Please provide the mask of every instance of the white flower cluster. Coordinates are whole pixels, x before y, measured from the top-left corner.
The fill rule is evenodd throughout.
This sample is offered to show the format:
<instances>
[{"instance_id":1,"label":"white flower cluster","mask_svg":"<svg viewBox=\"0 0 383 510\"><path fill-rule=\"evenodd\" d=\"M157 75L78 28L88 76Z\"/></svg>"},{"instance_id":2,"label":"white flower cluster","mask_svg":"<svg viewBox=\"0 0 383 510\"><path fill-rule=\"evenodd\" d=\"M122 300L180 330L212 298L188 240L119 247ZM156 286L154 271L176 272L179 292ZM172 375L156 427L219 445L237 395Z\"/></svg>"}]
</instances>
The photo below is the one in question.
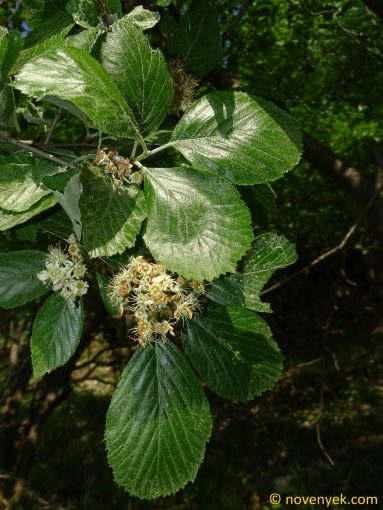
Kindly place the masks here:
<instances>
[{"instance_id":1,"label":"white flower cluster","mask_svg":"<svg viewBox=\"0 0 383 510\"><path fill-rule=\"evenodd\" d=\"M47 285L52 284L53 291L60 291L61 296L70 303L74 305L76 298L86 294L89 286L83 279L86 272L86 267L83 263L83 259L74 235L72 234L68 240L68 253L64 253L59 247L49 247L45 262L45 269L37 274L38 279Z\"/></svg>"},{"instance_id":2,"label":"white flower cluster","mask_svg":"<svg viewBox=\"0 0 383 510\"><path fill-rule=\"evenodd\" d=\"M194 313L199 307L199 297L205 293L203 282L188 281L179 276L175 277L166 272L165 267L159 264L151 263L140 256L132 258L126 266L122 268L120 272L115 275L110 284L110 299L121 306L121 310L126 309L132 310L137 322L135 330L139 343L143 346L150 342L160 338L165 342L168 334L174 336L174 324L184 319L191 319Z\"/></svg>"},{"instance_id":3,"label":"white flower cluster","mask_svg":"<svg viewBox=\"0 0 383 510\"><path fill-rule=\"evenodd\" d=\"M131 164L129 159L119 155L112 151L107 151L107 149L103 149L98 152L94 161L93 164L103 166L106 173L111 174L115 188L121 188L124 182L139 185L142 183L143 178L141 170L132 172L133 165Z\"/></svg>"}]
</instances>

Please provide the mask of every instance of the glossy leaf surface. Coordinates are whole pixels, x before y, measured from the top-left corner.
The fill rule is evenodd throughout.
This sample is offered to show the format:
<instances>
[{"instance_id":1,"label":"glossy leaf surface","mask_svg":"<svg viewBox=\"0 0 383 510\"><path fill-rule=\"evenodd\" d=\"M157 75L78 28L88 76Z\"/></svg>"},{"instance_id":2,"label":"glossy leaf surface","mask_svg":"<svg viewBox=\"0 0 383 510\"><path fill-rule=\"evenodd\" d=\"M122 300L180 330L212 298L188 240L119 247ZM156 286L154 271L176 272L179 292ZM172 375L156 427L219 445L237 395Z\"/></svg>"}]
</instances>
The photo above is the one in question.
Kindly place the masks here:
<instances>
[{"instance_id":1,"label":"glossy leaf surface","mask_svg":"<svg viewBox=\"0 0 383 510\"><path fill-rule=\"evenodd\" d=\"M204 455L205 445L211 434L211 417L208 403L197 378L185 358L172 342L160 343L138 349L124 370L114 394L108 411L105 436L109 462L112 468L116 482L132 494L142 498L149 499L174 493L194 478Z\"/></svg>"},{"instance_id":2,"label":"glossy leaf surface","mask_svg":"<svg viewBox=\"0 0 383 510\"><path fill-rule=\"evenodd\" d=\"M220 274L235 270L236 264L249 248L253 238L250 213L233 186L213 173L185 167L167 168L146 169L146 180L145 191L148 208L148 220L144 239L153 256L170 270L189 278L211 280Z\"/></svg>"},{"instance_id":3,"label":"glossy leaf surface","mask_svg":"<svg viewBox=\"0 0 383 510\"><path fill-rule=\"evenodd\" d=\"M191 107L181 119L174 131L172 137L173 144L194 166L210 170L217 173L236 184L258 184L277 179L296 165L300 157L301 149L300 134L287 114L272 104L260 98L255 99L242 92L213 92L204 96Z\"/></svg>"},{"instance_id":4,"label":"glossy leaf surface","mask_svg":"<svg viewBox=\"0 0 383 510\"><path fill-rule=\"evenodd\" d=\"M97 168L91 168L83 171L81 178L82 194L79 202L83 229L83 238L86 249L91 257L109 256L120 253L133 246L142 223L146 216L146 210L143 192L133 185L116 190L110 177L104 174Z\"/></svg>"},{"instance_id":5,"label":"glossy leaf surface","mask_svg":"<svg viewBox=\"0 0 383 510\"><path fill-rule=\"evenodd\" d=\"M16 87L28 94L38 99L42 99L46 95L53 95L73 102L90 118L99 129L117 137L127 137L136 135L138 129L132 112L117 86L99 62L83 50L72 47L69 47L48 52L34 59L23 67L16 80Z\"/></svg>"},{"instance_id":6,"label":"glossy leaf surface","mask_svg":"<svg viewBox=\"0 0 383 510\"><path fill-rule=\"evenodd\" d=\"M157 129L163 121L172 101L173 93L172 80L165 61L160 50L152 50L146 37L140 29L135 27L128 16L116 23L108 34L102 49L102 58L104 66L122 91L139 125L141 132L147 134Z\"/></svg>"},{"instance_id":7,"label":"glossy leaf surface","mask_svg":"<svg viewBox=\"0 0 383 510\"><path fill-rule=\"evenodd\" d=\"M261 301L260 294L265 284L276 270L292 264L297 260L297 255L295 249L295 245L286 239L283 235L279 235L272 233L266 233L257 237L254 243L252 250L247 255L242 272L222 278L213 282L208 294L209 298L221 304L230 304L247 308L255 311L264 312L271 312L270 305Z\"/></svg>"},{"instance_id":8,"label":"glossy leaf surface","mask_svg":"<svg viewBox=\"0 0 383 510\"><path fill-rule=\"evenodd\" d=\"M252 312L242 308L226 307L215 305L210 308L206 317L197 317L187 323L187 331L183 335L183 344L186 352L195 367L207 383L217 394L234 402L239 401L245 402L273 387L282 371L282 357L278 347L272 339L272 334L265 321Z\"/></svg>"},{"instance_id":9,"label":"glossy leaf surface","mask_svg":"<svg viewBox=\"0 0 383 510\"><path fill-rule=\"evenodd\" d=\"M39 378L57 368L64 365L74 353L80 340L83 324L83 318L82 303L73 306L61 297L60 294L55 292L48 298L40 309L34 322L31 340L32 359L33 373L35 378Z\"/></svg>"}]
</instances>

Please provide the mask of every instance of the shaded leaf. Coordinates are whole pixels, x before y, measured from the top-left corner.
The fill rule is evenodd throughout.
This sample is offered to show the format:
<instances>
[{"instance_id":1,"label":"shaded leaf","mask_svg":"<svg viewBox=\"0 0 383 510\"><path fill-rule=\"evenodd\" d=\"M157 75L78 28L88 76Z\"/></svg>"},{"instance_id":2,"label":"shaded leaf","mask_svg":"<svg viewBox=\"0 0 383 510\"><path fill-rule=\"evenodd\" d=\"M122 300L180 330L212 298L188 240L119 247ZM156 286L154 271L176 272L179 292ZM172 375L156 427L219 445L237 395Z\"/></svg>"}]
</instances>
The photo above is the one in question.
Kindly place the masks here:
<instances>
[{"instance_id":1,"label":"shaded leaf","mask_svg":"<svg viewBox=\"0 0 383 510\"><path fill-rule=\"evenodd\" d=\"M23 8L23 16L27 22L30 27L34 28L40 27L44 20L50 17L59 12L65 15L68 14L64 11L67 0L56 0L52 1L40 0L22 0Z\"/></svg>"},{"instance_id":2,"label":"shaded leaf","mask_svg":"<svg viewBox=\"0 0 383 510\"><path fill-rule=\"evenodd\" d=\"M185 167L177 168L146 168L145 191L148 209L148 219L144 240L155 259L162 263L170 270L181 274L187 278L211 280L220 274L235 270L237 261L243 256L250 247L253 237L250 214L235 188L226 181L213 173Z\"/></svg>"},{"instance_id":3,"label":"shaded leaf","mask_svg":"<svg viewBox=\"0 0 383 510\"><path fill-rule=\"evenodd\" d=\"M269 183L250 186L243 186L239 190L243 199L250 209L254 214L254 219L257 224L264 226L275 216L278 210L276 203L277 196Z\"/></svg>"},{"instance_id":4,"label":"shaded leaf","mask_svg":"<svg viewBox=\"0 0 383 510\"><path fill-rule=\"evenodd\" d=\"M0 127L19 130L19 127L16 114L15 107L15 102L13 90L10 86L5 86L0 92Z\"/></svg>"},{"instance_id":5,"label":"shaded leaf","mask_svg":"<svg viewBox=\"0 0 383 510\"><path fill-rule=\"evenodd\" d=\"M66 363L74 353L79 343L83 325L83 313L81 300L78 305L72 305L63 299L59 293L53 293L45 302L39 311L34 322L32 332L31 343L33 374L35 378L39 378Z\"/></svg>"},{"instance_id":6,"label":"shaded leaf","mask_svg":"<svg viewBox=\"0 0 383 510\"><path fill-rule=\"evenodd\" d=\"M55 212L43 220L39 222L39 228L43 231L57 236L65 240L69 238L73 231L73 226L69 218L63 210L60 210Z\"/></svg>"},{"instance_id":7,"label":"shaded leaf","mask_svg":"<svg viewBox=\"0 0 383 510\"><path fill-rule=\"evenodd\" d=\"M278 347L272 338L272 333L264 320L252 312L241 308L227 307L216 305L209 308L207 317L196 317L187 322L187 332L182 334L184 348L192 363L211 389L222 397L235 402L239 401L244 402L260 395L274 386L281 373L283 365L281 354Z\"/></svg>"},{"instance_id":8,"label":"shaded leaf","mask_svg":"<svg viewBox=\"0 0 383 510\"><path fill-rule=\"evenodd\" d=\"M70 219L73 227L73 232L75 233L77 240L81 240L82 229L81 214L79 206L79 202L81 195L80 173L79 172L73 175L66 185L63 193L56 191L54 193L58 201Z\"/></svg>"},{"instance_id":9,"label":"shaded leaf","mask_svg":"<svg viewBox=\"0 0 383 510\"><path fill-rule=\"evenodd\" d=\"M247 255L242 272L227 276L213 282L208 293L209 298L221 304L228 304L245 307L255 311L264 312L271 312L270 305L261 301L260 294L265 284L276 270L292 264L297 260L297 255L295 249L295 245L289 241L282 235L278 235L274 233L267 233L257 237L254 243L252 250Z\"/></svg>"},{"instance_id":10,"label":"shaded leaf","mask_svg":"<svg viewBox=\"0 0 383 510\"><path fill-rule=\"evenodd\" d=\"M108 454L108 460L112 468L116 482L131 494L141 498L150 499L174 493L188 482L194 479L204 456L205 446L211 434L211 417L208 403L198 380L179 349L171 341L141 348L136 352L125 369L114 393L107 415L105 438Z\"/></svg>"},{"instance_id":11,"label":"shaded leaf","mask_svg":"<svg viewBox=\"0 0 383 510\"><path fill-rule=\"evenodd\" d=\"M67 11L72 15L76 23L86 28L95 27L100 24L100 17L103 13L99 6L98 2L94 0L70 0L66 6ZM122 12L120 0L104 0L103 2L108 15L116 14L120 15Z\"/></svg>"},{"instance_id":12,"label":"shaded leaf","mask_svg":"<svg viewBox=\"0 0 383 510\"><path fill-rule=\"evenodd\" d=\"M201 78L222 62L223 55L222 48L220 30L217 10L209 1L203 0L193 1L188 11L181 16L180 24L179 28L175 31L175 38L169 42L174 46L178 54L197 78Z\"/></svg>"},{"instance_id":13,"label":"shaded leaf","mask_svg":"<svg viewBox=\"0 0 383 510\"><path fill-rule=\"evenodd\" d=\"M106 309L111 316L121 316L123 311L120 304L116 304L109 298L108 287L109 287L110 279L101 273L96 271L96 276L102 300Z\"/></svg>"},{"instance_id":14,"label":"shaded leaf","mask_svg":"<svg viewBox=\"0 0 383 510\"><path fill-rule=\"evenodd\" d=\"M68 168L60 172L53 175L47 175L42 177L43 184L52 190L57 191L63 193L67 184L73 176L79 173L78 169L72 168Z\"/></svg>"},{"instance_id":15,"label":"shaded leaf","mask_svg":"<svg viewBox=\"0 0 383 510\"><path fill-rule=\"evenodd\" d=\"M90 257L110 256L124 251L128 248L133 246L142 223L146 216L145 200L143 192L133 185L119 189L114 188L111 178L103 173L97 168L93 167L84 170L81 177L81 182L83 190L80 200L80 207L83 229L83 240Z\"/></svg>"},{"instance_id":16,"label":"shaded leaf","mask_svg":"<svg viewBox=\"0 0 383 510\"><path fill-rule=\"evenodd\" d=\"M39 226L37 222L33 223L32 221L32 223L28 223L24 225L15 229L18 239L25 241L35 242L37 238L37 235L39 230Z\"/></svg>"},{"instance_id":17,"label":"shaded leaf","mask_svg":"<svg viewBox=\"0 0 383 510\"><path fill-rule=\"evenodd\" d=\"M287 114L272 104L260 98L254 99L241 92L225 92L211 92L194 104L181 119L172 135L173 144L194 166L210 170L219 174L236 184L258 184L277 179L296 165L299 160L301 152L301 139L300 134Z\"/></svg>"},{"instance_id":18,"label":"shaded leaf","mask_svg":"<svg viewBox=\"0 0 383 510\"><path fill-rule=\"evenodd\" d=\"M49 290L37 277L37 273L41 271L45 266L45 253L36 251L23 251L0 253L0 306L7 308L11 308L20 306L39 297L44 294Z\"/></svg>"}]
</instances>

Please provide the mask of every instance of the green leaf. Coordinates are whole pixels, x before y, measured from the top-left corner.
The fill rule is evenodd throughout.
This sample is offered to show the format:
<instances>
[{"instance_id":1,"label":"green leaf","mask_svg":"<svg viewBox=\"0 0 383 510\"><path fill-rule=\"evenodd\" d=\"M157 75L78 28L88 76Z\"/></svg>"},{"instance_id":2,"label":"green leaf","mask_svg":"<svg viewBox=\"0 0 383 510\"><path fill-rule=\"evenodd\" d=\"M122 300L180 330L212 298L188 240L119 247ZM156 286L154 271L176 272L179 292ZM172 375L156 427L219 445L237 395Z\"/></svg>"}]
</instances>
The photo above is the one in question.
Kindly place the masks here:
<instances>
[{"instance_id":1,"label":"green leaf","mask_svg":"<svg viewBox=\"0 0 383 510\"><path fill-rule=\"evenodd\" d=\"M8 128L12 129L19 130L15 108L15 102L13 90L10 86L5 86L0 92L0 127L4 128Z\"/></svg>"},{"instance_id":2,"label":"green leaf","mask_svg":"<svg viewBox=\"0 0 383 510\"><path fill-rule=\"evenodd\" d=\"M211 280L218 275L235 270L237 261L243 256L250 247L253 237L250 214L234 187L226 181L213 173L185 167L177 168L146 168L145 190L148 209L148 220L144 240L153 256L170 270L189 278Z\"/></svg>"},{"instance_id":3,"label":"green leaf","mask_svg":"<svg viewBox=\"0 0 383 510\"><path fill-rule=\"evenodd\" d=\"M43 24L45 20L57 13L60 12L65 16L68 14L64 11L67 0L55 0L51 1L41 0L22 0L23 8L23 16L27 22L30 27L34 28L38 28Z\"/></svg>"},{"instance_id":4,"label":"green leaf","mask_svg":"<svg viewBox=\"0 0 383 510\"><path fill-rule=\"evenodd\" d=\"M96 271L96 276L102 300L106 309L110 315L116 317L120 317L123 311L120 305L116 305L109 297L108 290L110 279L101 273Z\"/></svg>"},{"instance_id":5,"label":"green leaf","mask_svg":"<svg viewBox=\"0 0 383 510\"><path fill-rule=\"evenodd\" d=\"M65 170L55 174L51 175L46 175L42 177L43 184L49 188L54 191L58 191L61 193L63 193L67 184L73 176L79 173L78 169L74 168L66 168Z\"/></svg>"},{"instance_id":6,"label":"green leaf","mask_svg":"<svg viewBox=\"0 0 383 510\"><path fill-rule=\"evenodd\" d=\"M242 92L225 92L211 92L194 104L181 119L172 135L173 144L194 166L214 171L236 184L257 184L278 179L286 172L292 169L299 161L301 150L301 139L300 134L287 114L272 104L260 98L255 99Z\"/></svg>"},{"instance_id":7,"label":"green leaf","mask_svg":"<svg viewBox=\"0 0 383 510\"><path fill-rule=\"evenodd\" d=\"M86 28L94 27L100 25L100 17L103 13L99 6L98 2L94 0L70 0L66 6L67 11L72 15L76 23ZM121 15L122 12L120 0L104 0L103 2L108 15L116 14Z\"/></svg>"},{"instance_id":8,"label":"green leaf","mask_svg":"<svg viewBox=\"0 0 383 510\"><path fill-rule=\"evenodd\" d=\"M57 236L65 240L73 233L73 227L71 222L68 216L63 210L60 210L55 212L43 220L39 222L39 228L43 231Z\"/></svg>"},{"instance_id":9,"label":"green leaf","mask_svg":"<svg viewBox=\"0 0 383 510\"><path fill-rule=\"evenodd\" d=\"M271 312L270 305L261 301L260 296L261 291L268 280L277 269L283 268L294 263L297 259L297 255L295 249L295 245L289 241L282 235L278 235L274 233L267 233L257 237L251 250L246 258L242 272L222 278L213 282L208 293L209 298L221 304L228 304L245 307L255 311L264 312Z\"/></svg>"},{"instance_id":10,"label":"green leaf","mask_svg":"<svg viewBox=\"0 0 383 510\"><path fill-rule=\"evenodd\" d=\"M143 8L144 7L140 5L136 7L123 18L127 20L134 25L142 30L146 30L151 28L155 26L160 20L160 16L158 12L148 10Z\"/></svg>"},{"instance_id":11,"label":"green leaf","mask_svg":"<svg viewBox=\"0 0 383 510\"><path fill-rule=\"evenodd\" d=\"M89 53L92 51L96 43L101 32L96 28L91 28L87 30L83 30L76 34L66 37L63 41L61 45L63 47L68 47L66 46L75 47L81 49Z\"/></svg>"},{"instance_id":12,"label":"green leaf","mask_svg":"<svg viewBox=\"0 0 383 510\"><path fill-rule=\"evenodd\" d=\"M90 257L110 256L124 251L128 248L133 246L142 223L146 216L145 200L143 192L133 185L125 186L120 189L115 189L110 177L97 168L93 167L83 170L81 181L83 190L80 200L80 207L83 229L83 240Z\"/></svg>"},{"instance_id":13,"label":"green leaf","mask_svg":"<svg viewBox=\"0 0 383 510\"><path fill-rule=\"evenodd\" d=\"M108 452L108 460L112 468L116 482L131 494L141 498L150 499L174 493L194 478L203 459L206 443L210 436L212 423L208 403L198 380L179 349L171 342L159 343L138 349L123 372L114 394L107 414L105 438Z\"/></svg>"},{"instance_id":14,"label":"green leaf","mask_svg":"<svg viewBox=\"0 0 383 510\"><path fill-rule=\"evenodd\" d=\"M87 117L78 106L67 100L62 99L55 96L46 95L48 96L44 96L44 101L54 105L67 111L81 121L88 130L89 122Z\"/></svg>"},{"instance_id":15,"label":"green leaf","mask_svg":"<svg viewBox=\"0 0 383 510\"><path fill-rule=\"evenodd\" d=\"M0 68L2 67L4 59L6 54L8 43L8 32L6 28L1 26L0 27ZM2 75L0 78L2 79Z\"/></svg>"},{"instance_id":16,"label":"green leaf","mask_svg":"<svg viewBox=\"0 0 383 510\"><path fill-rule=\"evenodd\" d=\"M16 78L16 87L25 93L41 100L46 95L52 95L71 101L85 113L99 129L114 136L123 138L136 136L138 130L132 112L118 88L98 61L84 51L77 48L70 47L63 49L58 49L40 56L25 65Z\"/></svg>"},{"instance_id":17,"label":"green leaf","mask_svg":"<svg viewBox=\"0 0 383 510\"><path fill-rule=\"evenodd\" d=\"M56 49L62 42L73 26L73 21L69 15L65 12L59 12L50 18L45 20L40 26L31 32L26 41L28 45L18 56L18 57L12 68L12 74L16 73L29 61L50 50Z\"/></svg>"},{"instance_id":18,"label":"green leaf","mask_svg":"<svg viewBox=\"0 0 383 510\"><path fill-rule=\"evenodd\" d=\"M35 242L37 238L38 230L39 232L39 227L37 222L32 222L21 226L15 229L16 234L19 240L26 241Z\"/></svg>"},{"instance_id":19,"label":"green leaf","mask_svg":"<svg viewBox=\"0 0 383 510\"><path fill-rule=\"evenodd\" d=\"M0 208L0 231L4 231L9 229L17 225L24 223L33 217L54 206L57 202L56 198L52 195L47 195L29 209L23 212L18 213L14 212L10 212Z\"/></svg>"},{"instance_id":20,"label":"green leaf","mask_svg":"<svg viewBox=\"0 0 383 510\"><path fill-rule=\"evenodd\" d=\"M45 162L34 158L30 158L30 164L24 164L10 163L5 165L1 165L0 174L0 208L10 211L17 212L25 212L47 195L52 192L42 184L42 178L46 175L52 175L58 172L57 168L57 164L53 164L49 161Z\"/></svg>"},{"instance_id":21,"label":"green leaf","mask_svg":"<svg viewBox=\"0 0 383 510\"><path fill-rule=\"evenodd\" d=\"M80 173L75 173L71 178L66 185L63 194L56 190L54 194L60 204L70 219L73 227L73 232L75 233L77 240L81 240L82 227L81 214L79 206L79 202L81 195Z\"/></svg>"},{"instance_id":22,"label":"green leaf","mask_svg":"<svg viewBox=\"0 0 383 510\"><path fill-rule=\"evenodd\" d=\"M7 83L7 78L13 66L17 59L24 44L24 39L17 31L13 30L8 34L6 51L3 57L2 68L2 72L4 83Z\"/></svg>"},{"instance_id":23,"label":"green leaf","mask_svg":"<svg viewBox=\"0 0 383 510\"><path fill-rule=\"evenodd\" d=\"M156 3L158 6L163 7L170 5L172 2L172 0L157 0Z\"/></svg>"},{"instance_id":24,"label":"green leaf","mask_svg":"<svg viewBox=\"0 0 383 510\"><path fill-rule=\"evenodd\" d=\"M49 290L37 277L37 273L41 271L45 266L45 253L36 251L18 251L16 252L0 253L0 306L6 308L11 308L20 306L39 297L44 294Z\"/></svg>"},{"instance_id":25,"label":"green leaf","mask_svg":"<svg viewBox=\"0 0 383 510\"><path fill-rule=\"evenodd\" d=\"M255 222L259 225L265 226L276 214L278 210L276 203L277 196L269 183L250 186L244 186L239 189L241 196L254 214Z\"/></svg>"},{"instance_id":26,"label":"green leaf","mask_svg":"<svg viewBox=\"0 0 383 510\"><path fill-rule=\"evenodd\" d=\"M220 30L217 9L205 0L193 1L191 6L187 12L181 16L180 25L176 31L174 41L170 41L171 46L175 47L178 54L197 78L201 78L222 62L223 55L222 48Z\"/></svg>"},{"instance_id":27,"label":"green leaf","mask_svg":"<svg viewBox=\"0 0 383 510\"><path fill-rule=\"evenodd\" d=\"M140 132L146 134L156 130L161 124L164 119L172 101L173 93L172 79L162 54L159 50L152 50L145 35L129 21L129 17L125 17L112 26L112 31L108 33L106 40L102 48L102 57L103 65L122 91L139 124Z\"/></svg>"},{"instance_id":28,"label":"green leaf","mask_svg":"<svg viewBox=\"0 0 383 510\"><path fill-rule=\"evenodd\" d=\"M39 311L34 322L31 339L31 343L33 374L35 378L39 378L66 363L74 353L79 343L83 325L83 312L81 300L77 306L69 303L63 299L59 293L53 293L45 302Z\"/></svg>"},{"instance_id":29,"label":"green leaf","mask_svg":"<svg viewBox=\"0 0 383 510\"><path fill-rule=\"evenodd\" d=\"M227 307L216 305L210 308L206 317L196 317L191 321L187 321L187 332L182 335L184 348L193 365L204 379L210 388L222 397L235 402L239 401L244 402L252 399L273 387L280 376L283 366L281 354L278 347L272 338L272 334L266 322L254 313L241 308Z\"/></svg>"}]
</instances>

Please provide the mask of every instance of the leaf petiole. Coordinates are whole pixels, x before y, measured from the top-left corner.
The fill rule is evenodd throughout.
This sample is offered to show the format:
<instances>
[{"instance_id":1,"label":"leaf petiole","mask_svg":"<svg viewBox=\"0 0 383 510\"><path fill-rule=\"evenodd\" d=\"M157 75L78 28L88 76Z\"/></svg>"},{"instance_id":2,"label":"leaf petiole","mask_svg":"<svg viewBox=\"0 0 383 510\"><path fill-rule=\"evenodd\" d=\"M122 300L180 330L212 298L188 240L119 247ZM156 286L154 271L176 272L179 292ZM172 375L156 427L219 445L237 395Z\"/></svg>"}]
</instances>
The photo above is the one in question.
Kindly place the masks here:
<instances>
[{"instance_id":1,"label":"leaf petiole","mask_svg":"<svg viewBox=\"0 0 383 510\"><path fill-rule=\"evenodd\" d=\"M148 150L139 156L135 159L135 162L138 162L146 159L151 156L164 150L172 146L173 144L173 142L169 142L165 144L150 151Z\"/></svg>"}]
</instances>

